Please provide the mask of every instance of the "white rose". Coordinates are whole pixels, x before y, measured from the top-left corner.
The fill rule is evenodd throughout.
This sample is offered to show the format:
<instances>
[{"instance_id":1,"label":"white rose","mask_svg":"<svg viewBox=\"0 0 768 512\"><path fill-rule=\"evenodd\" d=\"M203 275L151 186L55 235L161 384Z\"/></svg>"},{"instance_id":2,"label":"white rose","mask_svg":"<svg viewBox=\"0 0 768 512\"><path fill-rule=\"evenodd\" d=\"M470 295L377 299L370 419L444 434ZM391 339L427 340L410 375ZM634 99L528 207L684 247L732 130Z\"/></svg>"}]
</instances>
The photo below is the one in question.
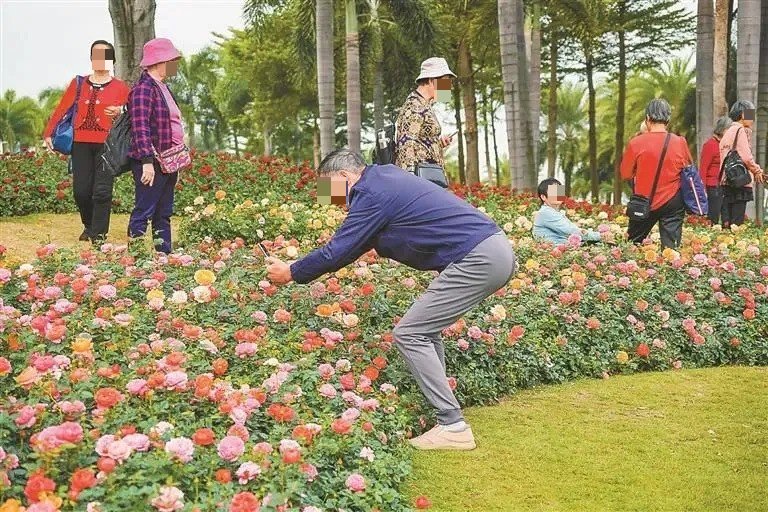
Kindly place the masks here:
<instances>
[{"instance_id":1,"label":"white rose","mask_svg":"<svg viewBox=\"0 0 768 512\"><path fill-rule=\"evenodd\" d=\"M188 300L188 296L186 292L182 290L178 290L173 293L170 299L170 302L176 304L185 304Z\"/></svg>"},{"instance_id":2,"label":"white rose","mask_svg":"<svg viewBox=\"0 0 768 512\"><path fill-rule=\"evenodd\" d=\"M286 256L287 256L292 259L297 257L298 255L298 251L296 247L292 246L288 246L286 249Z\"/></svg>"}]
</instances>

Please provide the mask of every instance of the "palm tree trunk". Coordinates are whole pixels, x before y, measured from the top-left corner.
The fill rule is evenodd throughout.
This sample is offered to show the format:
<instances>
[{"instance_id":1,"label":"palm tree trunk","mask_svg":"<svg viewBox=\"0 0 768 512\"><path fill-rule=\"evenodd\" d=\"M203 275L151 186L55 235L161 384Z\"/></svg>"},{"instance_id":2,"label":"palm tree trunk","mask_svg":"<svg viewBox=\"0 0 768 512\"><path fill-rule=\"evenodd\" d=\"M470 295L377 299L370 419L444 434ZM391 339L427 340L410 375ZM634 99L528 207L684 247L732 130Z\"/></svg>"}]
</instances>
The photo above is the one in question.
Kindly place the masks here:
<instances>
[{"instance_id":1,"label":"palm tree trunk","mask_svg":"<svg viewBox=\"0 0 768 512\"><path fill-rule=\"evenodd\" d=\"M558 59L558 40L556 36L556 30L552 27L550 37L550 70L549 93L547 128L548 132L547 143L547 151L548 177L552 178L555 176L557 160L557 127L558 105L557 97L558 85L557 65Z\"/></svg>"},{"instance_id":2,"label":"palm tree trunk","mask_svg":"<svg viewBox=\"0 0 768 512\"><path fill-rule=\"evenodd\" d=\"M594 58L590 48L585 48L586 60L586 71L588 87L589 111L588 110L589 122L589 154L590 178L592 202L599 202L599 188L597 162L596 120L596 96L594 84Z\"/></svg>"},{"instance_id":3,"label":"palm tree trunk","mask_svg":"<svg viewBox=\"0 0 768 512\"><path fill-rule=\"evenodd\" d=\"M539 148L541 104L541 17L541 8L539 3L533 3L532 8L532 20L530 42L530 84L531 128L532 152L535 176L534 183L538 182L538 174L540 161L539 156Z\"/></svg>"},{"instance_id":4,"label":"palm tree trunk","mask_svg":"<svg viewBox=\"0 0 768 512\"><path fill-rule=\"evenodd\" d=\"M155 0L109 0L108 9L112 20L115 52L115 75L132 85L138 79L140 72L139 64L141 60L144 44L151 39L155 38L155 29L154 25L156 4Z\"/></svg>"},{"instance_id":5,"label":"palm tree trunk","mask_svg":"<svg viewBox=\"0 0 768 512\"><path fill-rule=\"evenodd\" d=\"M465 160L464 155L464 140L463 129L461 119L461 94L459 82L454 80L453 87L453 94L454 108L457 130L458 163L459 180L462 185L466 184Z\"/></svg>"},{"instance_id":6,"label":"palm tree trunk","mask_svg":"<svg viewBox=\"0 0 768 512\"><path fill-rule=\"evenodd\" d=\"M484 130L485 154L486 170L488 183L492 182L493 169L493 165L491 164L490 151L488 111L488 98L487 89L484 88L482 95L482 110Z\"/></svg>"},{"instance_id":7,"label":"palm tree trunk","mask_svg":"<svg viewBox=\"0 0 768 512\"><path fill-rule=\"evenodd\" d=\"M758 92L761 34L761 0L740 0L739 5L737 33L738 37L737 67L738 71L738 99L745 99L757 104ZM747 212L752 219L756 218L756 212L755 201L748 203ZM753 132L752 147L756 149L755 140L756 132Z\"/></svg>"},{"instance_id":8,"label":"palm tree trunk","mask_svg":"<svg viewBox=\"0 0 768 512\"><path fill-rule=\"evenodd\" d=\"M348 148L353 151L360 152L361 126L361 102L360 79L360 61L358 23L356 0L346 0L346 53L347 75L346 79L347 111L347 128Z\"/></svg>"},{"instance_id":9,"label":"palm tree trunk","mask_svg":"<svg viewBox=\"0 0 768 512\"><path fill-rule=\"evenodd\" d=\"M333 24L333 0L317 0L316 9L317 70L321 157L324 157L334 149L334 139L335 127L334 118L335 112L334 89Z\"/></svg>"},{"instance_id":10,"label":"palm tree trunk","mask_svg":"<svg viewBox=\"0 0 768 512\"><path fill-rule=\"evenodd\" d=\"M313 157L314 169L318 169L321 161L320 140L320 134L316 121L313 130Z\"/></svg>"},{"instance_id":11,"label":"palm tree trunk","mask_svg":"<svg viewBox=\"0 0 768 512\"><path fill-rule=\"evenodd\" d=\"M714 125L714 85L713 81L715 40L714 25L713 0L699 0L698 5L697 28L696 68L697 150L700 152L703 145L709 137Z\"/></svg>"},{"instance_id":12,"label":"palm tree trunk","mask_svg":"<svg viewBox=\"0 0 768 512\"><path fill-rule=\"evenodd\" d=\"M477 110L470 44L468 38L463 38L459 41L458 56L458 74L461 87L465 121L465 128L464 132L466 143L466 181L469 186L480 181L479 172L479 150L477 120Z\"/></svg>"},{"instance_id":13,"label":"palm tree trunk","mask_svg":"<svg viewBox=\"0 0 768 512\"><path fill-rule=\"evenodd\" d=\"M264 145L263 156L271 156L272 152L272 147L271 134L269 128L265 125L262 129L262 134Z\"/></svg>"},{"instance_id":14,"label":"palm tree trunk","mask_svg":"<svg viewBox=\"0 0 768 512\"><path fill-rule=\"evenodd\" d=\"M768 105L768 30L762 30L760 41L760 60L758 86L758 105ZM768 118L764 115L760 116L756 116L756 140L757 138L756 157L758 162L764 169L768 164ZM764 209L765 205L765 186L761 184L756 187L755 193L756 197L756 219L762 223L765 215ZM761 13L762 20L768 21L768 0L762 0Z\"/></svg>"},{"instance_id":15,"label":"palm tree trunk","mask_svg":"<svg viewBox=\"0 0 768 512\"><path fill-rule=\"evenodd\" d=\"M726 89L726 79L728 68L728 57L730 32L729 28L730 12L730 0L715 0L714 27L712 79L713 87L713 119L727 114ZM703 10L705 14L712 4L712 0L699 1L699 17ZM699 72L698 49L697 50L697 82L700 77L709 80ZM702 7L703 3L709 4ZM699 20L700 25L703 20Z\"/></svg>"},{"instance_id":16,"label":"palm tree trunk","mask_svg":"<svg viewBox=\"0 0 768 512\"><path fill-rule=\"evenodd\" d=\"M240 156L239 146L238 139L238 135L237 131L233 126L232 130L234 146L236 156Z\"/></svg>"},{"instance_id":17,"label":"palm tree trunk","mask_svg":"<svg viewBox=\"0 0 768 512\"><path fill-rule=\"evenodd\" d=\"M372 30L372 49L374 68L373 99L374 105L374 133L377 133L384 128L384 86L383 65L382 30L378 13L378 2L369 2Z\"/></svg>"},{"instance_id":18,"label":"palm tree trunk","mask_svg":"<svg viewBox=\"0 0 768 512\"><path fill-rule=\"evenodd\" d=\"M618 93L618 100L616 119L615 150L613 188L613 204L617 205L621 204L623 185L620 172L620 165L624 147L624 135L626 103L626 81L627 77L625 32L622 26L618 32L619 58ZM623 20L626 14L626 0L620 0L618 8L620 18Z\"/></svg>"},{"instance_id":19,"label":"palm tree trunk","mask_svg":"<svg viewBox=\"0 0 768 512\"><path fill-rule=\"evenodd\" d=\"M495 163L496 182L496 186L501 186L501 180L500 176L501 170L501 165L498 152L498 147L496 131L496 106L492 96L491 101L491 112L490 110L491 120L492 134Z\"/></svg>"}]
</instances>

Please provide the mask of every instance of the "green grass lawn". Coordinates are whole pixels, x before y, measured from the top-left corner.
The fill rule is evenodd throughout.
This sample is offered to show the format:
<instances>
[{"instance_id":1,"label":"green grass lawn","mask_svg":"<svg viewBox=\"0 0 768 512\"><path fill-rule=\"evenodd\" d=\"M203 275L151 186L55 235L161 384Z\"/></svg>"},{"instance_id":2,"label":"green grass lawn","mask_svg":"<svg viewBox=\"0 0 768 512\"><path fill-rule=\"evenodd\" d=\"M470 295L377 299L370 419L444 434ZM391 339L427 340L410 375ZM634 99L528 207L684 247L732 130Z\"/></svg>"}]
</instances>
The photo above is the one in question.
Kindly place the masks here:
<instances>
[{"instance_id":1,"label":"green grass lawn","mask_svg":"<svg viewBox=\"0 0 768 512\"><path fill-rule=\"evenodd\" d=\"M603 381L589 380L521 392L498 406L467 410L479 448L471 452L415 452L415 472L410 489L413 496L426 495L434 506L429 510L445 512L494 511L719 511L755 512L768 510L768 368L720 368L616 377Z\"/></svg>"}]
</instances>

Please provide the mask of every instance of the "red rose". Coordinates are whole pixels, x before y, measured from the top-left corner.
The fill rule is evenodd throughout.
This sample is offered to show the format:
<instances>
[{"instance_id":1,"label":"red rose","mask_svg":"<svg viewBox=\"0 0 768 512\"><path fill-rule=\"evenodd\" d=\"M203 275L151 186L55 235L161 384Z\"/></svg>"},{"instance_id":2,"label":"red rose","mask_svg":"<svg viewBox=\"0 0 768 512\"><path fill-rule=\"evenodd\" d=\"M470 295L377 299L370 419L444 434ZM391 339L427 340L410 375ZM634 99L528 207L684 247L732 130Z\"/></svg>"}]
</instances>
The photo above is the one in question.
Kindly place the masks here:
<instances>
[{"instance_id":1,"label":"red rose","mask_svg":"<svg viewBox=\"0 0 768 512\"><path fill-rule=\"evenodd\" d=\"M113 388L101 388L96 392L95 397L96 404L101 408L110 408L117 404L123 398L120 392Z\"/></svg>"},{"instance_id":2,"label":"red rose","mask_svg":"<svg viewBox=\"0 0 768 512\"><path fill-rule=\"evenodd\" d=\"M260 508L260 502L255 495L249 492L240 492L234 496L230 504L229 512L259 512Z\"/></svg>"},{"instance_id":3,"label":"red rose","mask_svg":"<svg viewBox=\"0 0 768 512\"><path fill-rule=\"evenodd\" d=\"M214 444L215 440L215 436L213 431L209 428L200 428L194 433L192 437L192 441L199 446L208 446Z\"/></svg>"},{"instance_id":4,"label":"red rose","mask_svg":"<svg viewBox=\"0 0 768 512\"><path fill-rule=\"evenodd\" d=\"M650 354L650 350L649 346L645 343L640 343L636 348L636 355L643 358L647 358Z\"/></svg>"},{"instance_id":5,"label":"red rose","mask_svg":"<svg viewBox=\"0 0 768 512\"><path fill-rule=\"evenodd\" d=\"M350 432L352 428L352 424L347 421L343 419L337 419L332 422L331 428L334 432L341 435L346 434Z\"/></svg>"},{"instance_id":6,"label":"red rose","mask_svg":"<svg viewBox=\"0 0 768 512\"><path fill-rule=\"evenodd\" d=\"M24 494L31 503L35 503L39 501L39 495L44 492L53 492L57 486L54 481L44 476L43 471L37 471L29 478L25 487Z\"/></svg>"},{"instance_id":7,"label":"red rose","mask_svg":"<svg viewBox=\"0 0 768 512\"><path fill-rule=\"evenodd\" d=\"M416 509L427 509L431 507L431 502L424 496L418 496L415 501L415 505Z\"/></svg>"}]
</instances>

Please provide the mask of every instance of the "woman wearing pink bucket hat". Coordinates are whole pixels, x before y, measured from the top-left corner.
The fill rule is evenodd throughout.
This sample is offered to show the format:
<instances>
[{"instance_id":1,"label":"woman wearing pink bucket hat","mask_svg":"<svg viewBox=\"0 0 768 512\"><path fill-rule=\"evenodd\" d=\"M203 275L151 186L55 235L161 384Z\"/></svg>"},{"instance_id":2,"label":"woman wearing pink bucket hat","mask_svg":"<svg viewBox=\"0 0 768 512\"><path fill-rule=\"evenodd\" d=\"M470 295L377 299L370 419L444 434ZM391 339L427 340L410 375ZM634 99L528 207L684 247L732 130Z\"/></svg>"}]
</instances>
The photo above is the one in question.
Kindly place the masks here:
<instances>
[{"instance_id":1,"label":"woman wearing pink bucket hat","mask_svg":"<svg viewBox=\"0 0 768 512\"><path fill-rule=\"evenodd\" d=\"M396 123L395 165L407 170L420 163L429 162L444 166L443 148L447 147L453 140L453 136L441 136L441 126L431 107L435 101L451 101L451 80L457 76L450 70L445 58L433 57L422 62L420 74L416 79L417 88L410 93L400 110Z\"/></svg>"},{"instance_id":2,"label":"woman wearing pink bucket hat","mask_svg":"<svg viewBox=\"0 0 768 512\"><path fill-rule=\"evenodd\" d=\"M130 239L143 237L151 220L156 250L168 254L172 251L170 218L173 212L174 192L178 176L177 172L183 165L166 164L168 154L177 162L183 161L185 166L189 158L189 152L184 143L184 129L180 110L174 97L164 80L175 75L181 55L170 40L163 38L149 40L144 46L143 55L140 65L144 70L130 94L128 111L131 118L131 147L129 153L135 184L136 202L129 221L128 234Z\"/></svg>"}]
</instances>

